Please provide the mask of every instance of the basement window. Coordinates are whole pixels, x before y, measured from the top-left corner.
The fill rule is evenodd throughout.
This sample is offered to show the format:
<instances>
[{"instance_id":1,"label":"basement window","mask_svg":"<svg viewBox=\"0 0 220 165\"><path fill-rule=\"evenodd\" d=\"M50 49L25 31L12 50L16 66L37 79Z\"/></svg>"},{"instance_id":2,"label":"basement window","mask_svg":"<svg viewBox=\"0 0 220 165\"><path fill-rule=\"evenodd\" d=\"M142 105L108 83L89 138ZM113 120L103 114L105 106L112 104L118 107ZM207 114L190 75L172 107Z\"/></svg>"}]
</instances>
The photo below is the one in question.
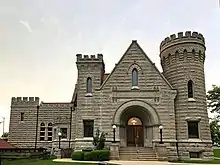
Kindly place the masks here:
<instances>
[{"instance_id":1,"label":"basement window","mask_svg":"<svg viewBox=\"0 0 220 165\"><path fill-rule=\"evenodd\" d=\"M190 159L191 158L200 158L200 154L201 156L200 152L189 152Z\"/></svg>"}]
</instances>

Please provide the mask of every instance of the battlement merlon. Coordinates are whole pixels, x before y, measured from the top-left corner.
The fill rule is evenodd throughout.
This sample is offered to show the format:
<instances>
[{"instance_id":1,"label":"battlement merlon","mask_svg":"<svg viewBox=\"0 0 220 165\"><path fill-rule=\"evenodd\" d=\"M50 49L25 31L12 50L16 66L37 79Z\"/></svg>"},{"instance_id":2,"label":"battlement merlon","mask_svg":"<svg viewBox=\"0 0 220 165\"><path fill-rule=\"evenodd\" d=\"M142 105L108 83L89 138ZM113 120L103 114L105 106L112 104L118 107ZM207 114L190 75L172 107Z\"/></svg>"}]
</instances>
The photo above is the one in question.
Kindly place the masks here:
<instances>
[{"instance_id":1,"label":"battlement merlon","mask_svg":"<svg viewBox=\"0 0 220 165\"><path fill-rule=\"evenodd\" d=\"M176 37L176 34L169 35L171 36L169 37L167 37L161 42L160 47L160 52L161 52L169 47L177 44L186 43L197 43L204 46L205 48L205 39L201 33L196 32L186 31L185 34L185 36L183 32L179 32Z\"/></svg>"},{"instance_id":2,"label":"battlement merlon","mask_svg":"<svg viewBox=\"0 0 220 165\"><path fill-rule=\"evenodd\" d=\"M39 97L12 97L11 101L11 105L25 105L23 104L28 105L39 105L40 100Z\"/></svg>"},{"instance_id":3,"label":"battlement merlon","mask_svg":"<svg viewBox=\"0 0 220 165\"><path fill-rule=\"evenodd\" d=\"M95 55L89 55L91 56L87 55L78 54L76 55L77 57L77 62L103 62L103 55L101 54L97 54L97 56Z\"/></svg>"}]
</instances>

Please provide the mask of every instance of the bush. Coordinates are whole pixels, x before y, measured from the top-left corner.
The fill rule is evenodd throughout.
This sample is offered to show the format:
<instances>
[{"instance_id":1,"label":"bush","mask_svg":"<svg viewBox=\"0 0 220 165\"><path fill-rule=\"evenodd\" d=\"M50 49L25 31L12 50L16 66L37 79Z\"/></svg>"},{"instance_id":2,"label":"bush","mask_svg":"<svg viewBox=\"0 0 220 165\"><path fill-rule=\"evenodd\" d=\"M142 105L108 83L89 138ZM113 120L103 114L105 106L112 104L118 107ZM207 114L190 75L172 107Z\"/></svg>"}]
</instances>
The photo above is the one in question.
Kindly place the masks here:
<instances>
[{"instance_id":1,"label":"bush","mask_svg":"<svg viewBox=\"0 0 220 165\"><path fill-rule=\"evenodd\" d=\"M110 151L108 150L96 150L89 152L85 152L84 155L84 160L91 161L105 161L109 160Z\"/></svg>"},{"instance_id":2,"label":"bush","mask_svg":"<svg viewBox=\"0 0 220 165\"><path fill-rule=\"evenodd\" d=\"M84 159L85 161L89 161L92 160L92 156L91 152L84 152Z\"/></svg>"},{"instance_id":3,"label":"bush","mask_svg":"<svg viewBox=\"0 0 220 165\"><path fill-rule=\"evenodd\" d=\"M75 160L84 160L84 152L80 151L75 151L77 152L73 152L72 155L72 159Z\"/></svg>"}]
</instances>

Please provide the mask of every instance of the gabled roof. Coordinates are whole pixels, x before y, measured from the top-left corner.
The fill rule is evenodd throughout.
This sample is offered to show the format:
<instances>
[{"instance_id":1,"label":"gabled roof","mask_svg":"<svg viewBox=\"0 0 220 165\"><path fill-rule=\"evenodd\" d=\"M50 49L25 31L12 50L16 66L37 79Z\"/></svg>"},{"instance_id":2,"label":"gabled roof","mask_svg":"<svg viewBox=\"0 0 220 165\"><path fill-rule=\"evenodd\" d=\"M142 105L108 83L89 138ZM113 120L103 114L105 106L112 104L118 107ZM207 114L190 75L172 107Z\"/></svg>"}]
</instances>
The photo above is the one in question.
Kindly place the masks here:
<instances>
[{"instance_id":1,"label":"gabled roof","mask_svg":"<svg viewBox=\"0 0 220 165\"><path fill-rule=\"evenodd\" d=\"M100 89L101 90L104 86L105 84L114 72L116 69L118 65L119 64L120 64L122 60L130 49L131 49L132 45L134 45L134 44L140 49L143 54L148 60L152 65L158 73L171 89L174 89L165 77L163 76L155 65L155 62L154 64L146 54L144 51L137 42L137 40L132 40L132 42L129 47L128 47L126 51L121 58L117 64L112 71L104 81L101 86Z\"/></svg>"},{"instance_id":2,"label":"gabled roof","mask_svg":"<svg viewBox=\"0 0 220 165\"><path fill-rule=\"evenodd\" d=\"M0 149L7 148L8 149L13 148L17 148L5 140L1 139L0 140Z\"/></svg>"}]
</instances>

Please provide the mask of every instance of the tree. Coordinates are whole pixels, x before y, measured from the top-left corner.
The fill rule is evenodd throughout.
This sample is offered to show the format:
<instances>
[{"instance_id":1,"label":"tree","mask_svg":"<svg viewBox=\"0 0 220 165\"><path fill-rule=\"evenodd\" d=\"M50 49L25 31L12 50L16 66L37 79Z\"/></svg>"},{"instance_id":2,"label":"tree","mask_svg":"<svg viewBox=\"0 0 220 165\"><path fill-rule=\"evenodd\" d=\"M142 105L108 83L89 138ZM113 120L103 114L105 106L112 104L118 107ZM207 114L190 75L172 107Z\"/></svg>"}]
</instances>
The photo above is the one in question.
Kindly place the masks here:
<instances>
[{"instance_id":1,"label":"tree","mask_svg":"<svg viewBox=\"0 0 220 165\"><path fill-rule=\"evenodd\" d=\"M8 137L9 136L9 132L4 132L1 137Z\"/></svg>"},{"instance_id":2,"label":"tree","mask_svg":"<svg viewBox=\"0 0 220 165\"><path fill-rule=\"evenodd\" d=\"M95 149L100 150L104 149L105 145L106 138L105 137L106 134L103 132L102 132L98 129L97 128L96 134L93 138L93 144L95 148Z\"/></svg>"},{"instance_id":3,"label":"tree","mask_svg":"<svg viewBox=\"0 0 220 165\"><path fill-rule=\"evenodd\" d=\"M218 123L220 122L216 119L215 119L211 121L210 126L211 136L213 144L217 144L220 145L220 127Z\"/></svg>"},{"instance_id":4,"label":"tree","mask_svg":"<svg viewBox=\"0 0 220 165\"><path fill-rule=\"evenodd\" d=\"M220 117L219 115L220 113L220 86L213 85L212 88L212 90L210 90L206 93L208 93L207 95L208 107L211 108L211 113L217 112L215 113L217 113L217 117Z\"/></svg>"}]
</instances>

